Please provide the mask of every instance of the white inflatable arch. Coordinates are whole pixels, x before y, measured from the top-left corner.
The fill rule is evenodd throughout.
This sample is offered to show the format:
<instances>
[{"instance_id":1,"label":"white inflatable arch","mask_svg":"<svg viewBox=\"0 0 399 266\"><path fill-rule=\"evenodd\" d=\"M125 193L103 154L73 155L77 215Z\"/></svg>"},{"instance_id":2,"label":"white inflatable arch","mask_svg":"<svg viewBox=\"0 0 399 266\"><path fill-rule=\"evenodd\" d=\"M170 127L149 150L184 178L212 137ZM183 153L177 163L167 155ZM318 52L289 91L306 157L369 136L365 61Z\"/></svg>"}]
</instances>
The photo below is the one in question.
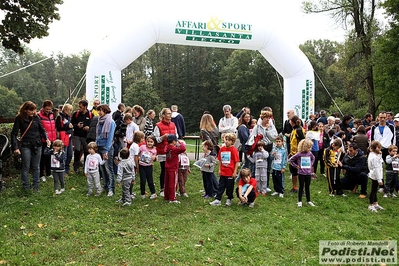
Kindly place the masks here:
<instances>
[{"instance_id":1,"label":"white inflatable arch","mask_svg":"<svg viewBox=\"0 0 399 266\"><path fill-rule=\"evenodd\" d=\"M202 6L189 5L187 1L167 1L163 0L146 9L132 11L121 25L114 25L122 32L113 32L98 45L91 54L88 63L86 73L86 96L92 106L93 99L100 99L101 103L109 104L112 110L116 110L118 105L121 101L121 71L156 43L213 47L222 48L258 50L284 79L284 115L288 109L294 109L296 114L303 119L307 119L308 115L314 112L314 80L313 69L308 59L293 42L284 37L286 33L278 29L278 22L274 14L276 10L262 10L262 12L253 12L258 8L243 1L240 6L224 6L217 7L210 1L205 0L197 2ZM156 12L144 10L155 9L154 5L158 7ZM267 97L268 91L263 93ZM246 103L249 107L252 103ZM290 19L286 18L285 23ZM273 107L273 103L269 104Z\"/></svg>"}]
</instances>

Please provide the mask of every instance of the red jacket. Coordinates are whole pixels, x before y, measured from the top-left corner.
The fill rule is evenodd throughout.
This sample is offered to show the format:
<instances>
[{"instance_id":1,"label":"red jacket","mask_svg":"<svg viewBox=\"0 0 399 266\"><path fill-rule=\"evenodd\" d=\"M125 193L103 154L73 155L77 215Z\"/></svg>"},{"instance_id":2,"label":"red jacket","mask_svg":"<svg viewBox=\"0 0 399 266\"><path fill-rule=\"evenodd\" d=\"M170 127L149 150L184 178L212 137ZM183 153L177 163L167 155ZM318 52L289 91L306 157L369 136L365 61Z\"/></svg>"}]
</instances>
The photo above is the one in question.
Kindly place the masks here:
<instances>
[{"instance_id":1,"label":"red jacket","mask_svg":"<svg viewBox=\"0 0 399 266\"><path fill-rule=\"evenodd\" d=\"M186 151L186 147L184 143L180 141L178 146L176 146L168 144L165 150L166 154L165 170L176 171L178 170L179 164L179 154L184 152Z\"/></svg>"},{"instance_id":2,"label":"red jacket","mask_svg":"<svg viewBox=\"0 0 399 266\"><path fill-rule=\"evenodd\" d=\"M52 142L56 140L57 136L56 131L56 125L53 113L49 113L47 116L43 111L43 109L41 109L38 114L41 120L41 122L48 135L48 139ZM42 138L42 142L46 142L46 140Z\"/></svg>"},{"instance_id":3,"label":"red jacket","mask_svg":"<svg viewBox=\"0 0 399 266\"><path fill-rule=\"evenodd\" d=\"M174 123L173 122L169 122L169 123L163 120L159 122L155 125L159 128L160 136L162 136L165 134L176 134L176 128ZM157 154L165 154L165 149L168 144L167 139L164 139L162 142L157 144L156 146Z\"/></svg>"}]
</instances>

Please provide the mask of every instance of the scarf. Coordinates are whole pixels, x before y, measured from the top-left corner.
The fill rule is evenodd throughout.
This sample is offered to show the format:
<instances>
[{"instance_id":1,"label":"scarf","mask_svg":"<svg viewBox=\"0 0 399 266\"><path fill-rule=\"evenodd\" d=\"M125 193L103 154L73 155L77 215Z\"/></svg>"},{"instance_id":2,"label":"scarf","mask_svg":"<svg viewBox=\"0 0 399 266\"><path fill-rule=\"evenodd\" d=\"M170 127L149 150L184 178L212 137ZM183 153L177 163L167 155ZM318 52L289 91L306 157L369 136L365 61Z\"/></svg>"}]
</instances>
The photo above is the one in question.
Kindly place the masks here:
<instances>
[{"instance_id":1,"label":"scarf","mask_svg":"<svg viewBox=\"0 0 399 266\"><path fill-rule=\"evenodd\" d=\"M108 138L108 134L110 133L111 124L112 120L111 114L107 114L104 116L99 118L96 128L97 136L99 136L102 138Z\"/></svg>"}]
</instances>

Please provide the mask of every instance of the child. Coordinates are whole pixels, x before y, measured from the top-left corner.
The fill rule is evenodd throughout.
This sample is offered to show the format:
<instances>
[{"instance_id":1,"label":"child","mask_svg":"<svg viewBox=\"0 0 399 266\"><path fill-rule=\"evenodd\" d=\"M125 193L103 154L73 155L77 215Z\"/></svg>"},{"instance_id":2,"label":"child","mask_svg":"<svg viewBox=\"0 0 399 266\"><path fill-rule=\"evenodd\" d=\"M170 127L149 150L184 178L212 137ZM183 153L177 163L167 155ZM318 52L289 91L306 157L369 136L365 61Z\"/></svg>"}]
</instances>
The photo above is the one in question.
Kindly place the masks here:
<instances>
[{"instance_id":1,"label":"child","mask_svg":"<svg viewBox=\"0 0 399 266\"><path fill-rule=\"evenodd\" d=\"M118 162L117 183L122 183L122 195L121 199L116 202L121 203L122 203L122 207L123 206L131 205L131 200L132 198L130 189L135 179L135 167L134 162L132 158L130 158L130 154L129 149L125 148L121 149L118 156L121 160Z\"/></svg>"},{"instance_id":2,"label":"child","mask_svg":"<svg viewBox=\"0 0 399 266\"><path fill-rule=\"evenodd\" d=\"M179 161L178 176L178 180L179 190L180 196L188 197L188 195L186 192L185 183L186 185L188 174L191 173L190 166L190 162L186 152L182 152L184 153L179 154Z\"/></svg>"},{"instance_id":3,"label":"child","mask_svg":"<svg viewBox=\"0 0 399 266\"><path fill-rule=\"evenodd\" d=\"M370 152L368 158L368 163L369 173L368 175L372 182L370 195L369 200L370 205L369 205L368 209L373 212L378 212L376 211L385 209L379 205L377 199L377 193L379 185L381 186L383 183L382 178L383 180L383 161L381 151L382 146L380 142L376 141L372 141L370 147Z\"/></svg>"},{"instance_id":4,"label":"child","mask_svg":"<svg viewBox=\"0 0 399 266\"><path fill-rule=\"evenodd\" d=\"M54 180L54 184L55 194L58 195L65 191L64 174L65 168L66 154L63 149L63 145L64 146L62 141L57 139L53 142L52 149L50 147L51 142L47 142L47 146L44 153L47 155L51 156L51 161L50 159L52 173ZM60 182L61 188L62 189L58 190L58 181Z\"/></svg>"},{"instance_id":5,"label":"child","mask_svg":"<svg viewBox=\"0 0 399 266\"><path fill-rule=\"evenodd\" d=\"M166 147L165 175L164 199L169 201L169 203L180 203L176 197L176 186L177 174L179 163L179 157L178 155L186 151L186 147L183 141L178 141L177 136L173 134L169 134L167 137L168 144Z\"/></svg>"},{"instance_id":6,"label":"child","mask_svg":"<svg viewBox=\"0 0 399 266\"><path fill-rule=\"evenodd\" d=\"M256 179L252 178L251 177L251 173L250 169L246 168L245 168L240 171L240 179L238 183L238 187L236 189L236 194L240 201L239 205L243 205L247 204L250 208L254 208L254 202L256 198L257 194L256 195L255 189L257 185L257 183Z\"/></svg>"},{"instance_id":7,"label":"child","mask_svg":"<svg viewBox=\"0 0 399 266\"><path fill-rule=\"evenodd\" d=\"M253 129L257 124L257 119L252 119L251 122L250 129L249 130L251 134Z\"/></svg>"},{"instance_id":8,"label":"child","mask_svg":"<svg viewBox=\"0 0 399 266\"><path fill-rule=\"evenodd\" d=\"M153 163L156 159L157 152L154 146L156 140L154 136L151 135L146 138L146 145L139 146L139 162L140 184L140 188L141 196L143 199L146 197L145 192L145 186L147 181L151 194L150 199L155 199L157 196L155 189L155 186L153 180Z\"/></svg>"},{"instance_id":9,"label":"child","mask_svg":"<svg viewBox=\"0 0 399 266\"><path fill-rule=\"evenodd\" d=\"M129 149L130 157L132 158L135 168L135 173L136 175L138 171L139 161L139 144L141 144L144 140L145 142L145 134L141 131L135 131L133 135L133 141ZM133 181L129 190L130 190L131 196L134 200L135 197L135 195L133 192L133 187L134 181Z\"/></svg>"},{"instance_id":10,"label":"child","mask_svg":"<svg viewBox=\"0 0 399 266\"><path fill-rule=\"evenodd\" d=\"M273 160L272 163L272 177L274 185L274 189L276 191L271 194L273 196L279 195L279 197L283 198L284 196L284 175L285 169L287 162L287 151L284 147L283 145L284 141L282 136L280 135L276 137L275 143L276 143L271 153L271 156Z\"/></svg>"},{"instance_id":11,"label":"child","mask_svg":"<svg viewBox=\"0 0 399 266\"><path fill-rule=\"evenodd\" d=\"M96 192L95 196L99 196L102 192L100 184L100 182L99 165L103 165L107 162L102 160L101 156L97 153L96 152L98 148L96 143L94 142L90 142L87 147L88 149L89 154L86 158L84 171L86 178L87 176L88 187L88 191L87 196L91 195L93 191L93 184L96 188Z\"/></svg>"},{"instance_id":12,"label":"child","mask_svg":"<svg viewBox=\"0 0 399 266\"><path fill-rule=\"evenodd\" d=\"M215 196L216 192L217 192L218 184L216 177L214 173L214 168L217 163L217 161L215 157L212 152L214 147L214 146L212 142L213 141L207 140L202 143L202 148L204 152L204 154L202 160L204 161L202 167L200 168L202 175L205 194L202 196L207 199Z\"/></svg>"},{"instance_id":13,"label":"child","mask_svg":"<svg viewBox=\"0 0 399 266\"><path fill-rule=\"evenodd\" d=\"M327 177L329 192L329 196L334 196L334 191L336 191L337 195L346 196L343 192L340 182L340 168L338 162L342 160L343 154L341 150L342 142L340 139L334 139L329 148L325 149L323 159L325 163L327 169L326 174L327 172Z\"/></svg>"},{"instance_id":14,"label":"child","mask_svg":"<svg viewBox=\"0 0 399 266\"><path fill-rule=\"evenodd\" d=\"M316 206L311 202L310 195L310 187L312 168L315 158L311 152L311 148L314 143L309 139L304 139L299 142L298 147L298 152L293 156L289 160L290 164L294 167L298 169L299 182L300 184L298 194L298 201L297 206L302 208L302 197L304 186L305 188L307 204L313 207Z\"/></svg>"},{"instance_id":15,"label":"child","mask_svg":"<svg viewBox=\"0 0 399 266\"><path fill-rule=\"evenodd\" d=\"M394 190L396 186L398 178L399 158L398 153L397 155L398 147L395 145L390 145L388 148L388 153L389 153L386 158L386 179L384 195L385 196L382 197L387 198L389 194L393 198L398 197L394 194Z\"/></svg>"},{"instance_id":16,"label":"child","mask_svg":"<svg viewBox=\"0 0 399 266\"><path fill-rule=\"evenodd\" d=\"M237 149L233 146L236 140L236 135L233 133L226 133L224 137L225 146L222 146L218 155L218 160L220 161L219 174L219 184L217 193L216 197L214 201L210 202L210 205L215 206L220 206L222 196L225 190L228 198L225 205L227 206L231 206L233 197L234 184L234 180L237 176L239 164L240 162Z\"/></svg>"},{"instance_id":17,"label":"child","mask_svg":"<svg viewBox=\"0 0 399 266\"><path fill-rule=\"evenodd\" d=\"M319 149L320 133L318 132L317 125L316 121L312 120L308 123L308 131L306 134L306 138L312 140L313 144L311 151L315 158L319 157L318 156ZM315 179L317 178L316 171L318 166L312 165L312 178Z\"/></svg>"},{"instance_id":18,"label":"child","mask_svg":"<svg viewBox=\"0 0 399 266\"><path fill-rule=\"evenodd\" d=\"M257 182L257 186L256 188L258 192L259 193L260 193L264 196L266 196L267 190L267 158L269 157L269 153L265 150L265 145L264 141L260 140L257 144L257 145L252 155L253 156L247 156L251 163L255 164L255 178Z\"/></svg>"},{"instance_id":19,"label":"child","mask_svg":"<svg viewBox=\"0 0 399 266\"><path fill-rule=\"evenodd\" d=\"M126 142L126 148L127 146L128 150L133 142L133 134L137 131L139 131L139 128L137 124L133 122L133 118L131 114L129 113L125 113L123 118L124 122L126 125L126 131L124 141L125 144Z\"/></svg>"}]
</instances>

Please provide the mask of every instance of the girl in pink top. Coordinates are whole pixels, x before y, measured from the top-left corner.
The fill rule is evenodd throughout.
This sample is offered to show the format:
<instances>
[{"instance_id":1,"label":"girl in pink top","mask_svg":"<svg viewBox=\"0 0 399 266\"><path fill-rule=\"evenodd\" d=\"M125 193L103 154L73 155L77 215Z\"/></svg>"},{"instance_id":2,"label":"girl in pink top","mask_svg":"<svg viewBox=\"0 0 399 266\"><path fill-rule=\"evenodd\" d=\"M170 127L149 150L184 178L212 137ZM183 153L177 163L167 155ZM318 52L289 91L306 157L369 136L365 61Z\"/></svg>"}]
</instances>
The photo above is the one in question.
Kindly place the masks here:
<instances>
[{"instance_id":1,"label":"girl in pink top","mask_svg":"<svg viewBox=\"0 0 399 266\"><path fill-rule=\"evenodd\" d=\"M156 159L157 152L155 146L156 140L154 136L151 135L146 138L146 145L141 145L139 148L139 164L140 182L140 186L141 196L143 199L146 197L145 192L145 186L147 181L151 194L150 199L155 199L157 196L153 180L153 163Z\"/></svg>"}]
</instances>

